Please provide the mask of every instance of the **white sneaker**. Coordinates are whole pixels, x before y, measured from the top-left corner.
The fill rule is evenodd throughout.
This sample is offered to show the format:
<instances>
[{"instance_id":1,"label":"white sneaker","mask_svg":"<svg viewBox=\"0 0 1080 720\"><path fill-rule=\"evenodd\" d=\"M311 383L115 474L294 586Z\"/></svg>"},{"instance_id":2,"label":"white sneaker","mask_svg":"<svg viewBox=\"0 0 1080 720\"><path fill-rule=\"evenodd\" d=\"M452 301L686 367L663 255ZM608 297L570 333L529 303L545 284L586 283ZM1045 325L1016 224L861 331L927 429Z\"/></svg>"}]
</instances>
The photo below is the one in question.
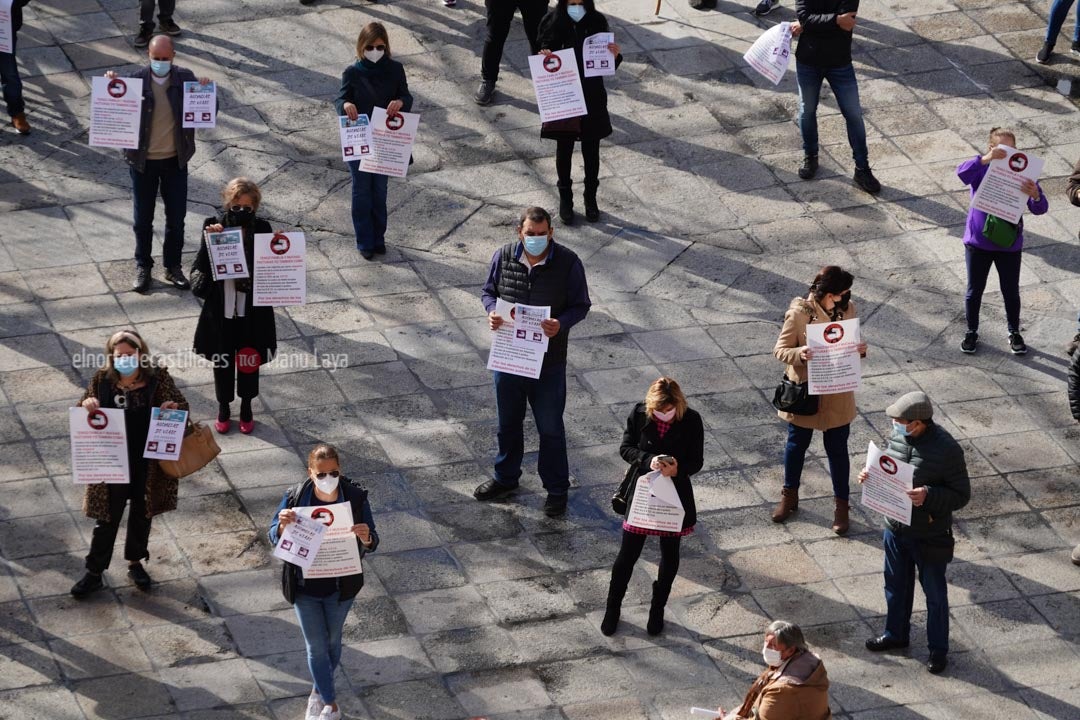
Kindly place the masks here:
<instances>
[{"instance_id":1,"label":"white sneaker","mask_svg":"<svg viewBox=\"0 0 1080 720\"><path fill-rule=\"evenodd\" d=\"M305 720L319 720L322 712L325 706L320 697L313 692L309 697L305 716Z\"/></svg>"},{"instance_id":2,"label":"white sneaker","mask_svg":"<svg viewBox=\"0 0 1080 720\"><path fill-rule=\"evenodd\" d=\"M340 710L334 711L331 706L328 705L323 707L321 714L318 716L318 720L341 720L342 716Z\"/></svg>"}]
</instances>

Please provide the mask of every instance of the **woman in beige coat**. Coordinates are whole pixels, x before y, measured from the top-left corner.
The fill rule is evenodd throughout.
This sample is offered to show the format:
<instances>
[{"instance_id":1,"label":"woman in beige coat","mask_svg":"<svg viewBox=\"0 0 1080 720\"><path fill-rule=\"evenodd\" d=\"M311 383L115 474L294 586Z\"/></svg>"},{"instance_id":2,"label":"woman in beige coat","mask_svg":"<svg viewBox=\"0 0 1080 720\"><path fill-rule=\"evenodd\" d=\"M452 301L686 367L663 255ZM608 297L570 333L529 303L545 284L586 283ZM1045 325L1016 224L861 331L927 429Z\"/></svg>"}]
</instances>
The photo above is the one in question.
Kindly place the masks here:
<instances>
[{"instance_id":1,"label":"woman in beige coat","mask_svg":"<svg viewBox=\"0 0 1080 720\"><path fill-rule=\"evenodd\" d=\"M834 493L835 508L832 530L839 535L845 534L849 527L849 481L850 463L848 451L848 439L851 421L856 417L854 392L820 395L818 410L815 415L796 415L780 410L779 417L788 423L788 435L784 455L784 483L781 500L772 516L773 522L784 522L798 509L798 493L805 456L815 430L822 431L824 447L828 458ZM857 318L855 304L850 302L853 275L837 266L825 266L815 278L806 297L793 299L786 313L783 327L774 348L774 356L786 365L786 376L795 383L807 382L807 362L812 356L812 351L807 345L807 325ZM860 343L859 354L865 357L866 343Z\"/></svg>"}]
</instances>

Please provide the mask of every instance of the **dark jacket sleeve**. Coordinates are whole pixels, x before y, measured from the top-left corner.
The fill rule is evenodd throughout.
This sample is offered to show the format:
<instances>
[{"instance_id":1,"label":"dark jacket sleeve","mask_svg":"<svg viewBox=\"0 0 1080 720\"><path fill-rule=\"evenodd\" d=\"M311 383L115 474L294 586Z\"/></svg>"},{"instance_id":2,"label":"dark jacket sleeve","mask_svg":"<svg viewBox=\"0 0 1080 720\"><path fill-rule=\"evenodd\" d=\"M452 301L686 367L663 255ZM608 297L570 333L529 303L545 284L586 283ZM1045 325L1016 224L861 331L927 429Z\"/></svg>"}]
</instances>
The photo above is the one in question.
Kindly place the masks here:
<instances>
[{"instance_id":1,"label":"dark jacket sleeve","mask_svg":"<svg viewBox=\"0 0 1080 720\"><path fill-rule=\"evenodd\" d=\"M1075 420L1080 421L1080 348L1073 352L1068 372L1068 395L1071 413Z\"/></svg>"},{"instance_id":2,"label":"dark jacket sleeve","mask_svg":"<svg viewBox=\"0 0 1080 720\"><path fill-rule=\"evenodd\" d=\"M969 502L971 493L970 482L963 450L961 446L950 438L941 450L940 461L942 465L941 474L942 482L928 488L926 500L924 504L926 510L931 516L942 515L960 510Z\"/></svg>"},{"instance_id":3,"label":"dark jacket sleeve","mask_svg":"<svg viewBox=\"0 0 1080 720\"><path fill-rule=\"evenodd\" d=\"M1068 180L1066 192L1071 203L1075 206L1080 206L1080 160L1078 160Z\"/></svg>"},{"instance_id":4,"label":"dark jacket sleeve","mask_svg":"<svg viewBox=\"0 0 1080 720\"><path fill-rule=\"evenodd\" d=\"M410 92L408 87L406 74L403 66L399 64L399 76L398 87L396 91L396 98L402 102L402 112L409 112L412 110L414 99Z\"/></svg>"},{"instance_id":5,"label":"dark jacket sleeve","mask_svg":"<svg viewBox=\"0 0 1080 720\"><path fill-rule=\"evenodd\" d=\"M811 12L812 8L810 6L812 3L808 0L796 0L796 16L801 26L805 28L825 27L835 23L838 12Z\"/></svg>"},{"instance_id":6,"label":"dark jacket sleeve","mask_svg":"<svg viewBox=\"0 0 1080 720\"><path fill-rule=\"evenodd\" d=\"M643 469L648 468L654 455L642 451L639 447L644 405L640 403L633 408L628 417L620 448L620 455L628 463L641 465Z\"/></svg>"},{"instance_id":7,"label":"dark jacket sleeve","mask_svg":"<svg viewBox=\"0 0 1080 720\"><path fill-rule=\"evenodd\" d=\"M379 536L376 529L371 508L366 494L363 501L362 522L368 526L370 532L371 546L366 548L361 543L361 553L364 554L374 552L377 548L379 544Z\"/></svg>"},{"instance_id":8,"label":"dark jacket sleeve","mask_svg":"<svg viewBox=\"0 0 1080 720\"><path fill-rule=\"evenodd\" d=\"M701 470L704 464L704 432L703 425L700 415L693 411L687 411L681 422L686 424L683 432L686 432L685 449L686 447L685 457L677 458L679 465L679 474L689 476L696 474Z\"/></svg>"},{"instance_id":9,"label":"dark jacket sleeve","mask_svg":"<svg viewBox=\"0 0 1080 720\"><path fill-rule=\"evenodd\" d=\"M286 491L283 495L282 499L270 523L268 531L268 538L272 547L276 547L279 539L279 516L281 511L286 509L288 504L289 491Z\"/></svg>"},{"instance_id":10,"label":"dark jacket sleeve","mask_svg":"<svg viewBox=\"0 0 1080 720\"><path fill-rule=\"evenodd\" d=\"M350 76L352 69L352 65L343 72L340 84L338 95L334 102L336 112L339 117L345 115L344 109L344 104L348 102L356 104L352 97Z\"/></svg>"},{"instance_id":11,"label":"dark jacket sleeve","mask_svg":"<svg viewBox=\"0 0 1080 720\"><path fill-rule=\"evenodd\" d=\"M557 50L563 49L563 43L562 34L559 29L559 21L558 10L557 7L548 12L541 20L538 27L537 36L537 42L540 49Z\"/></svg>"}]
</instances>

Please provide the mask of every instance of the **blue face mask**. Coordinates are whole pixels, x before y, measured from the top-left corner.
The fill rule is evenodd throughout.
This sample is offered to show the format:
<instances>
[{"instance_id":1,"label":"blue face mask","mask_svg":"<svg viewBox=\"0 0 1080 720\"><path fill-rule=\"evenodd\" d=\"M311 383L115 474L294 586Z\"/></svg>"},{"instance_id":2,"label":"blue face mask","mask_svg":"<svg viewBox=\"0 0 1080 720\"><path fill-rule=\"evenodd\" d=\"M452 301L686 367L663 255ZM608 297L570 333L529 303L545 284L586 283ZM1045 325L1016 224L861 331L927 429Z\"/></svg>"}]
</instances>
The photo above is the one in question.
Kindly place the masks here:
<instances>
[{"instance_id":1,"label":"blue face mask","mask_svg":"<svg viewBox=\"0 0 1080 720\"><path fill-rule=\"evenodd\" d=\"M907 425L893 420L892 423L894 431L905 437L912 435Z\"/></svg>"},{"instance_id":2,"label":"blue face mask","mask_svg":"<svg viewBox=\"0 0 1080 720\"><path fill-rule=\"evenodd\" d=\"M567 12L570 18L575 22L579 22L586 15L586 8L582 5L567 5Z\"/></svg>"},{"instance_id":3,"label":"blue face mask","mask_svg":"<svg viewBox=\"0 0 1080 720\"><path fill-rule=\"evenodd\" d=\"M523 235L523 244L525 249L528 254L535 257L541 255L547 247L549 238L545 235L537 236Z\"/></svg>"},{"instance_id":4,"label":"blue face mask","mask_svg":"<svg viewBox=\"0 0 1080 720\"><path fill-rule=\"evenodd\" d=\"M113 366L122 377L127 377L133 374L139 368L139 359L137 355L114 356Z\"/></svg>"},{"instance_id":5,"label":"blue face mask","mask_svg":"<svg viewBox=\"0 0 1080 720\"><path fill-rule=\"evenodd\" d=\"M159 77L163 77L169 74L171 67L171 61L157 60L151 60L150 65L152 72Z\"/></svg>"}]
</instances>

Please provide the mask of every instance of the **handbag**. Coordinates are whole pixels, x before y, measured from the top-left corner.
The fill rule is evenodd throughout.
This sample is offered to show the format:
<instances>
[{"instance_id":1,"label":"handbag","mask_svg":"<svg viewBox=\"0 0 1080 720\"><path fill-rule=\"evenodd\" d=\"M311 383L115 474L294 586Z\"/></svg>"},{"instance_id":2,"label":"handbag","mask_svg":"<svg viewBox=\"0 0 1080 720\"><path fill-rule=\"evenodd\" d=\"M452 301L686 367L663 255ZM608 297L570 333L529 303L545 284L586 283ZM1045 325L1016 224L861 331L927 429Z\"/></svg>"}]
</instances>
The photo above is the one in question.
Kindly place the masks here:
<instances>
[{"instance_id":1,"label":"handbag","mask_svg":"<svg viewBox=\"0 0 1080 720\"><path fill-rule=\"evenodd\" d=\"M611 498L611 503L612 509L618 516L624 516L627 510L631 491L639 474L639 465L635 463L629 466L621 483Z\"/></svg>"},{"instance_id":2,"label":"handbag","mask_svg":"<svg viewBox=\"0 0 1080 720\"><path fill-rule=\"evenodd\" d=\"M796 415L812 416L818 412L819 402L819 396L808 394L808 383L795 383L785 375L775 390L772 404L778 410Z\"/></svg>"},{"instance_id":3,"label":"handbag","mask_svg":"<svg viewBox=\"0 0 1080 720\"><path fill-rule=\"evenodd\" d=\"M987 214L982 230L983 235L995 245L1003 249L1011 248L1015 243L1018 237L1018 226L992 214Z\"/></svg>"},{"instance_id":4,"label":"handbag","mask_svg":"<svg viewBox=\"0 0 1080 720\"><path fill-rule=\"evenodd\" d=\"M190 475L206 466L220 453L220 449L209 427L201 423L193 423L189 417L178 460L159 460L158 462L163 472L168 476L174 478L181 478Z\"/></svg>"},{"instance_id":5,"label":"handbag","mask_svg":"<svg viewBox=\"0 0 1080 720\"><path fill-rule=\"evenodd\" d=\"M581 116L580 116L544 122L541 128L541 137L545 139L571 139L575 140L579 139L582 129Z\"/></svg>"}]
</instances>

